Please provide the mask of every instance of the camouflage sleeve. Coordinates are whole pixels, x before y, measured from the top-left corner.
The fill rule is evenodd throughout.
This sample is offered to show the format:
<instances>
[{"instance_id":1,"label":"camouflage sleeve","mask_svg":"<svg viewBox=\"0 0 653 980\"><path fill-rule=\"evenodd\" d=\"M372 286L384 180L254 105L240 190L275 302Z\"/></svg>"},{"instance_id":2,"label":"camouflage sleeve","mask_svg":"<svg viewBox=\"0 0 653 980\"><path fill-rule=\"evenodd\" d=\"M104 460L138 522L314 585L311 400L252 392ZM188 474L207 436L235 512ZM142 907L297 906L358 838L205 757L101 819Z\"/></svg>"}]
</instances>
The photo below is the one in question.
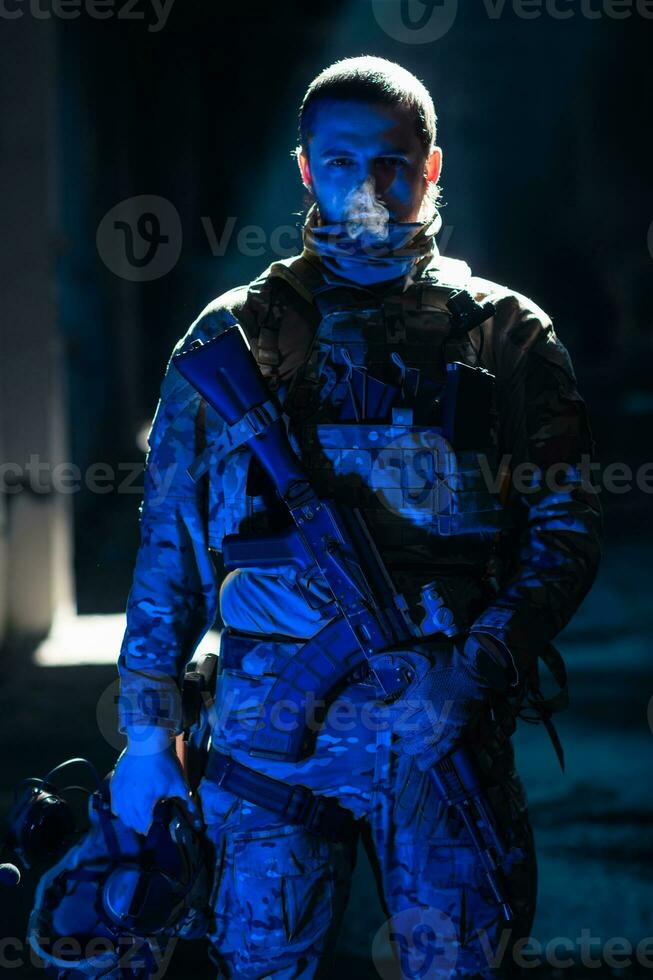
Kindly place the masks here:
<instances>
[{"instance_id":1,"label":"camouflage sleeve","mask_svg":"<svg viewBox=\"0 0 653 980\"><path fill-rule=\"evenodd\" d=\"M518 533L508 558L508 569L495 602L473 623L472 632L490 635L507 649L520 678L525 677L538 654L570 620L593 583L601 557L602 513L597 492L589 480L589 463L594 447L585 404L579 393L571 360L546 314L524 297L515 294L489 297L496 306L496 314L485 326L485 360L497 379L499 429L502 452L508 456L511 471L507 502L516 519Z\"/></svg>"},{"instance_id":2,"label":"camouflage sleeve","mask_svg":"<svg viewBox=\"0 0 653 980\"><path fill-rule=\"evenodd\" d=\"M197 454L196 421L201 398L181 376L171 360L176 353L186 349L196 338L209 339L234 320L228 313L219 311L201 315L173 350L160 391L160 397L148 437L149 450L145 460L144 493L139 513L140 541L126 611L127 623L117 664L120 679L119 728L123 733L128 725L152 723L179 732L181 728L180 685L184 669L200 641L213 624L218 610L218 585L208 549L206 521L200 487L186 471Z\"/></svg>"}]
</instances>

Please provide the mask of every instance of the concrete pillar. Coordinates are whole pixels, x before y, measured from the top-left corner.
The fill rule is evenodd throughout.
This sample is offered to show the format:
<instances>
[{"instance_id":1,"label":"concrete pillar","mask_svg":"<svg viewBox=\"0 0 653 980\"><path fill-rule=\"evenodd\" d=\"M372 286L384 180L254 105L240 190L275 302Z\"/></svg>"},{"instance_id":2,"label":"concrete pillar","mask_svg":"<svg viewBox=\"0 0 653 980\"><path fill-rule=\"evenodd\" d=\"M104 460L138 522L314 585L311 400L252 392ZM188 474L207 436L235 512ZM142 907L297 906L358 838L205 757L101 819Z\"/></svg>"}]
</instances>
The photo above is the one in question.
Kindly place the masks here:
<instances>
[{"instance_id":1,"label":"concrete pillar","mask_svg":"<svg viewBox=\"0 0 653 980\"><path fill-rule=\"evenodd\" d=\"M52 19L36 19L24 5L21 17L1 23L3 39L0 66L0 90L5 94L2 101L0 170L2 234L0 238L0 274L3 282L0 320L0 448L6 481L11 480L21 489L4 495L5 523L0 509L0 640L9 630L25 636L47 634L58 607L74 608L72 549L72 495L56 491L57 465L67 461L67 418L62 349L57 320L56 259L56 207L58 178L55 153L56 91L55 26Z\"/></svg>"}]
</instances>

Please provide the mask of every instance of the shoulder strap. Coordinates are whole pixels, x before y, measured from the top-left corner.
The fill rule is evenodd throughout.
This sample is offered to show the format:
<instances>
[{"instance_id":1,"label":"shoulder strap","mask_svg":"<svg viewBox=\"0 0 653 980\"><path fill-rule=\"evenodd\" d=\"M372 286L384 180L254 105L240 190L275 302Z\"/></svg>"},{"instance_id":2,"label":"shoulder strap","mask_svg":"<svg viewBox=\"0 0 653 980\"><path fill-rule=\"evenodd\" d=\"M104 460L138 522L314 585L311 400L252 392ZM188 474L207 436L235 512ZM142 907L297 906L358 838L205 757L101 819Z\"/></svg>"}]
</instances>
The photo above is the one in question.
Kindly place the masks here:
<instances>
[{"instance_id":1,"label":"shoulder strap","mask_svg":"<svg viewBox=\"0 0 653 980\"><path fill-rule=\"evenodd\" d=\"M543 723L550 738L562 771L565 769L564 751L557 731L551 719L552 715L566 709L569 704L568 677L565 662L559 650L550 642L539 654L539 658L546 666L560 689L553 695L545 699L541 691L539 673L539 660L535 661L527 697L527 706L518 711L517 716L524 721L534 724ZM529 706L533 710L534 716L526 713Z\"/></svg>"},{"instance_id":2,"label":"shoulder strap","mask_svg":"<svg viewBox=\"0 0 653 980\"><path fill-rule=\"evenodd\" d=\"M271 390L275 391L279 384L278 371L281 360L279 341L279 335L285 303L280 286L282 281L270 272L270 302L265 317L259 325L254 352L262 374L266 379Z\"/></svg>"},{"instance_id":3,"label":"shoulder strap","mask_svg":"<svg viewBox=\"0 0 653 980\"><path fill-rule=\"evenodd\" d=\"M324 279L317 265L300 255L273 263L269 268L270 276L277 277L284 280L306 301L314 305L314 296L324 284Z\"/></svg>"}]
</instances>

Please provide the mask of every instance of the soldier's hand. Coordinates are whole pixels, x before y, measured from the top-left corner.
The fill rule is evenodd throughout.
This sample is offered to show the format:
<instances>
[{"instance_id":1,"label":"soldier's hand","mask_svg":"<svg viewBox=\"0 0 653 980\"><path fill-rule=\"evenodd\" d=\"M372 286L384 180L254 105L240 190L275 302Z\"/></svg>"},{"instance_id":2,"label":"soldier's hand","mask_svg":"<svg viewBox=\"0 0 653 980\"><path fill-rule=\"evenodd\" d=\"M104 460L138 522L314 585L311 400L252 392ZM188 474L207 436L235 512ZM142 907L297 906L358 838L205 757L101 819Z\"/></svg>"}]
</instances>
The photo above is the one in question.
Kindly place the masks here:
<instances>
[{"instance_id":1,"label":"soldier's hand","mask_svg":"<svg viewBox=\"0 0 653 980\"><path fill-rule=\"evenodd\" d=\"M458 645L451 640L439 645L429 662L418 654L415 676L400 698L389 707L393 733L393 750L411 756L420 770L429 769L458 746L467 728L477 716L486 698L488 689Z\"/></svg>"},{"instance_id":2,"label":"soldier's hand","mask_svg":"<svg viewBox=\"0 0 653 980\"><path fill-rule=\"evenodd\" d=\"M119 758L110 780L110 788L112 812L127 826L141 834L147 834L152 821L154 807L159 800L173 797L180 798L185 804L197 827L201 827L202 823L198 808L191 796L191 792L175 750L174 743L165 732L158 730L139 738L133 731L128 745Z\"/></svg>"}]
</instances>

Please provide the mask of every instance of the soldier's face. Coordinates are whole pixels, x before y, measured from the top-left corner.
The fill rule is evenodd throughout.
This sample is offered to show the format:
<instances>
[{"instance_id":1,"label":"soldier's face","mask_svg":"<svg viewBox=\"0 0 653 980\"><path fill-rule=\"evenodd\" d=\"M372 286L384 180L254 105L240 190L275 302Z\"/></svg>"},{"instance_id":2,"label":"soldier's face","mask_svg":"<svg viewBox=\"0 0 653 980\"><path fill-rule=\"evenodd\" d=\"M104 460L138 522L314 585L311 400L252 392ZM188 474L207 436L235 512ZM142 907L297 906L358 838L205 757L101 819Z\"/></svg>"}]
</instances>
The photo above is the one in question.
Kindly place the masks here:
<instances>
[{"instance_id":1,"label":"soldier's face","mask_svg":"<svg viewBox=\"0 0 653 980\"><path fill-rule=\"evenodd\" d=\"M415 130L414 117L407 110L378 104L338 100L326 100L316 104L312 111L308 153L299 153L298 160L304 184L312 190L317 202L322 223L371 220L370 228L374 231L373 214L376 210L376 223L383 213L391 220L402 222L417 221L428 184L438 182L443 154L437 146L427 157Z\"/></svg>"}]
</instances>

